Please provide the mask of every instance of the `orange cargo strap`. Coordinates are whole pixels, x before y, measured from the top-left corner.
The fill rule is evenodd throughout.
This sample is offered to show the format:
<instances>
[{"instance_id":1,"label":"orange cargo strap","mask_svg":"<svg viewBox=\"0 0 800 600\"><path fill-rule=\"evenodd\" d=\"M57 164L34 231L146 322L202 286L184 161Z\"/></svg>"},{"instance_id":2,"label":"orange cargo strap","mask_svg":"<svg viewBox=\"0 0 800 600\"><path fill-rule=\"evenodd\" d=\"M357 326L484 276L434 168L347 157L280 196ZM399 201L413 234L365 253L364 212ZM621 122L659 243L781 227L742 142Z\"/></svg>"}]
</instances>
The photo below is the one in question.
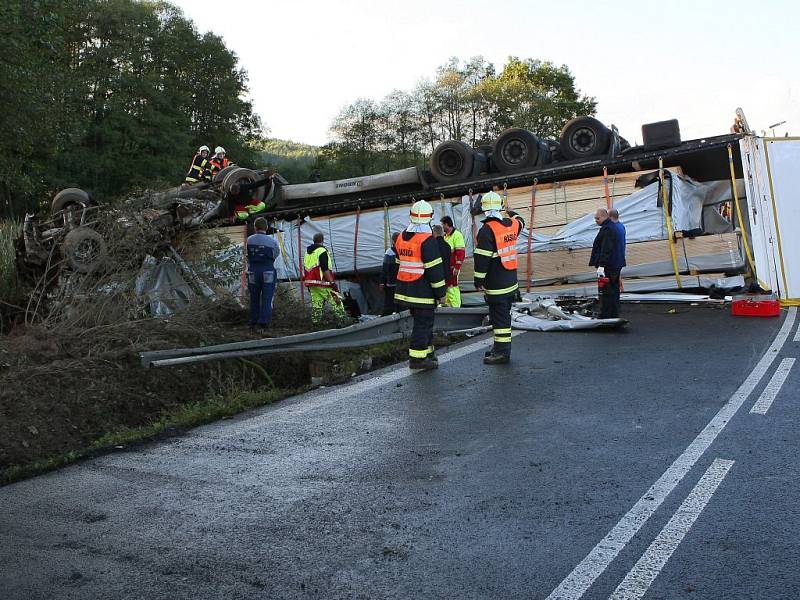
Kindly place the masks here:
<instances>
[{"instance_id":1,"label":"orange cargo strap","mask_svg":"<svg viewBox=\"0 0 800 600\"><path fill-rule=\"evenodd\" d=\"M611 196L609 190L608 176L607 167L603 167L603 173L604 191L607 205L607 209L611 209L612 205L612 201Z\"/></svg>"},{"instance_id":2,"label":"orange cargo strap","mask_svg":"<svg viewBox=\"0 0 800 600\"><path fill-rule=\"evenodd\" d=\"M526 291L530 293L532 277L532 245L534 221L536 198L536 189L539 178L535 178L532 186L530 216L528 228L527 253L527 273L526 277L527 281Z\"/></svg>"},{"instance_id":3,"label":"orange cargo strap","mask_svg":"<svg viewBox=\"0 0 800 600\"><path fill-rule=\"evenodd\" d=\"M506 270L516 270L518 265L517 249L516 245L519 231L518 227L521 227L518 221L514 222L510 226L506 226L501 222L495 220L491 220L486 222L494 234L497 251L497 257L499 257L502 265Z\"/></svg>"},{"instance_id":4,"label":"orange cargo strap","mask_svg":"<svg viewBox=\"0 0 800 600\"><path fill-rule=\"evenodd\" d=\"M298 267L299 281L301 281L299 286L300 290L301 305L305 311L305 302L304 285L302 284L302 280L304 272L304 266L302 252L302 239L300 226L302 221L298 218L297 230L298 246L297 244Z\"/></svg>"}]
</instances>

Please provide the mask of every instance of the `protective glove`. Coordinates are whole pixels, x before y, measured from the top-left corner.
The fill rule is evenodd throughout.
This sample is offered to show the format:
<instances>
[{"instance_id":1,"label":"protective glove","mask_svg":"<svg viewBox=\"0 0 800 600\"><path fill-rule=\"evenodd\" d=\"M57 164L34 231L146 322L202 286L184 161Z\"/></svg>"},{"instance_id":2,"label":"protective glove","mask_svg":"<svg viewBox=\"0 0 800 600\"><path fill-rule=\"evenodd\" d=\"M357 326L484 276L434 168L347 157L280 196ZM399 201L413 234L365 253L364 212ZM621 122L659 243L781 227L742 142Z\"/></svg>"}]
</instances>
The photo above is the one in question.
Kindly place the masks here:
<instances>
[{"instance_id":1,"label":"protective glove","mask_svg":"<svg viewBox=\"0 0 800 600\"><path fill-rule=\"evenodd\" d=\"M601 266L597 268L597 277L605 277L605 274L604 267Z\"/></svg>"}]
</instances>

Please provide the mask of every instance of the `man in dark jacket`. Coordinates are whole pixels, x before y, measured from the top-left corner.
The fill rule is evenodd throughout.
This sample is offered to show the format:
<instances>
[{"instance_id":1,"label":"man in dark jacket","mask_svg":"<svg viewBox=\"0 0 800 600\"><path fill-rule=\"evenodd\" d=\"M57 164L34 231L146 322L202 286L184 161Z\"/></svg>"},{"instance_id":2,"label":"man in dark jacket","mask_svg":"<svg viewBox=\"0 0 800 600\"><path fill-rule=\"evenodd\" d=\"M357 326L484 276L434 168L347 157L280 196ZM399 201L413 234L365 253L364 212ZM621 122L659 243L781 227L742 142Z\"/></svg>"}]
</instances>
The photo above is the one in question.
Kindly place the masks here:
<instances>
[{"instance_id":1,"label":"man in dark jacket","mask_svg":"<svg viewBox=\"0 0 800 600\"><path fill-rule=\"evenodd\" d=\"M384 256L380 278L380 287L383 292L384 297L383 308L380 316L386 316L397 312L394 296L397 283L397 276L399 264L395 247L395 244L400 233L395 231L392 235L392 241Z\"/></svg>"},{"instance_id":2,"label":"man in dark jacket","mask_svg":"<svg viewBox=\"0 0 800 600\"><path fill-rule=\"evenodd\" d=\"M604 284L599 291L599 299L600 305L599 318L615 318L619 316L619 291L621 270L624 265L624 251L620 252L619 236L617 228L609 218L608 210L604 208L598 208L595 214L595 222L600 227L593 244L589 265L597 268L598 281Z\"/></svg>"}]
</instances>

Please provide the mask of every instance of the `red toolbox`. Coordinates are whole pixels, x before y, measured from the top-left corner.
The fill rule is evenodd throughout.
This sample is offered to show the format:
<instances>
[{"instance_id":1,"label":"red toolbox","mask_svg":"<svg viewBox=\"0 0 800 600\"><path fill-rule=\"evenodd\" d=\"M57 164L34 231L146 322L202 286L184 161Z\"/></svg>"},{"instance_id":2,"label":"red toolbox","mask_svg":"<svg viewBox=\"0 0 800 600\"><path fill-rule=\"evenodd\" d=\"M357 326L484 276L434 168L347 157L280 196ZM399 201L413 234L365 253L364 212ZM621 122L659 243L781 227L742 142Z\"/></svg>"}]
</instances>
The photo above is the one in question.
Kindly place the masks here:
<instances>
[{"instance_id":1,"label":"red toolbox","mask_svg":"<svg viewBox=\"0 0 800 600\"><path fill-rule=\"evenodd\" d=\"M772 296L766 295L746 295L744 296L735 296L732 302L732 315L737 316L764 317L776 317L780 315L780 302Z\"/></svg>"}]
</instances>

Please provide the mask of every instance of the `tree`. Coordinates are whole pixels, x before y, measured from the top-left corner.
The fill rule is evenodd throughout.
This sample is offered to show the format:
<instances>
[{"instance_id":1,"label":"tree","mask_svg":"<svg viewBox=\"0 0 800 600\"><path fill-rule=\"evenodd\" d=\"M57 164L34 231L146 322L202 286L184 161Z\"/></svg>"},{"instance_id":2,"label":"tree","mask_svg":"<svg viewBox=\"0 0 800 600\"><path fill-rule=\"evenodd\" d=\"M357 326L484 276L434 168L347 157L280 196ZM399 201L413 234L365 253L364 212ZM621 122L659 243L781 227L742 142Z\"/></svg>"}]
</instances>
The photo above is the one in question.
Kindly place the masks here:
<instances>
[{"instance_id":1,"label":"tree","mask_svg":"<svg viewBox=\"0 0 800 600\"><path fill-rule=\"evenodd\" d=\"M46 200L56 189L74 185L88 190L97 198L104 201L127 191L130 187L180 182L192 153L200 144L223 145L238 164L252 164L257 156L252 142L262 136L262 127L247 98L247 76L220 38L211 34L200 35L179 10L166 2L123 0L13 0L5 5L0 30L7 48L0 60L0 132L0 153L5 157L0 169L0 213L17 216Z\"/></svg>"},{"instance_id":2,"label":"tree","mask_svg":"<svg viewBox=\"0 0 800 600\"><path fill-rule=\"evenodd\" d=\"M597 103L594 98L581 95L575 87L574 77L566 66L557 67L551 63L532 59L520 60L515 57L510 57L501 74L495 78L488 78L480 83L478 87L480 93L486 100L489 116L489 131L493 136L510 127L520 127L531 131L541 137L558 137L560 130L567 121L579 115L594 115Z\"/></svg>"},{"instance_id":3,"label":"tree","mask_svg":"<svg viewBox=\"0 0 800 600\"><path fill-rule=\"evenodd\" d=\"M568 68L533 59L510 58L498 76L492 64L478 56L465 61L454 57L437 69L435 80L423 79L412 92L394 91L380 102L362 99L344 108L331 126L331 142L322 149L318 158L318 166L324 177L347 177L423 163L441 141L451 139L464 140L474 147L492 143L503 130L510 127L529 129L540 137L557 137L564 124L577 115L594 115L596 104L594 98L581 95Z\"/></svg>"}]
</instances>

